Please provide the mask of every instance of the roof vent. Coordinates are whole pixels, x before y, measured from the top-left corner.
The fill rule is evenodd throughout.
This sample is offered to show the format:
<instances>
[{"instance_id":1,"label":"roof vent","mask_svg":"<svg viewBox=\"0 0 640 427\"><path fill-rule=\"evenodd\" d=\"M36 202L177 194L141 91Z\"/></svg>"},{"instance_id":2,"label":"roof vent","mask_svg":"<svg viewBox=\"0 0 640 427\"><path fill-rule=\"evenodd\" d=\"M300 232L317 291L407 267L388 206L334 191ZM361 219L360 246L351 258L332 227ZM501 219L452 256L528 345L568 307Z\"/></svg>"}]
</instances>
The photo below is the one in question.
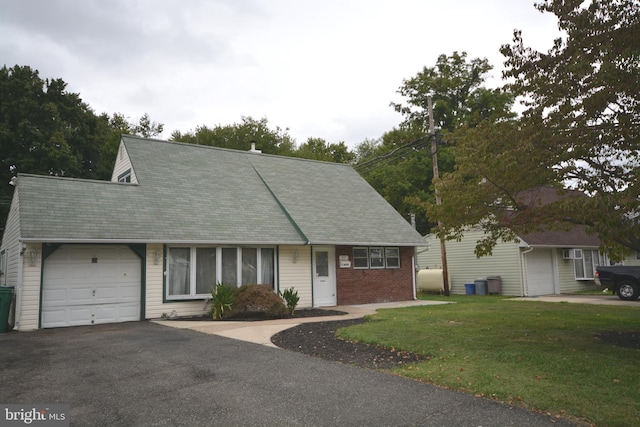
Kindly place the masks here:
<instances>
[{"instance_id":1,"label":"roof vent","mask_svg":"<svg viewBox=\"0 0 640 427\"><path fill-rule=\"evenodd\" d=\"M252 153L262 153L262 151L256 149L256 143L257 142L253 141L251 143L251 149L249 151Z\"/></svg>"}]
</instances>

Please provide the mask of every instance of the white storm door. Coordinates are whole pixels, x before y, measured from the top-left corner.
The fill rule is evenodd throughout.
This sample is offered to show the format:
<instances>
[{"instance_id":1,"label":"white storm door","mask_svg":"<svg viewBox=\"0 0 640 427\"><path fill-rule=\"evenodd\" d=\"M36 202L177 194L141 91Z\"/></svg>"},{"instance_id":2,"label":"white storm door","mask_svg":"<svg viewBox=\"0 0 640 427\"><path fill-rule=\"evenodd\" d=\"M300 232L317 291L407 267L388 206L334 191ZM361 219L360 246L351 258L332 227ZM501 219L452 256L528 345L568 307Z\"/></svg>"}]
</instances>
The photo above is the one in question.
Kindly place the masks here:
<instances>
[{"instance_id":1,"label":"white storm door","mask_svg":"<svg viewBox=\"0 0 640 427\"><path fill-rule=\"evenodd\" d=\"M317 247L313 247L312 255L313 283L313 290L314 306L335 306L337 302L335 263L335 251L334 247L326 247L321 246Z\"/></svg>"}]
</instances>

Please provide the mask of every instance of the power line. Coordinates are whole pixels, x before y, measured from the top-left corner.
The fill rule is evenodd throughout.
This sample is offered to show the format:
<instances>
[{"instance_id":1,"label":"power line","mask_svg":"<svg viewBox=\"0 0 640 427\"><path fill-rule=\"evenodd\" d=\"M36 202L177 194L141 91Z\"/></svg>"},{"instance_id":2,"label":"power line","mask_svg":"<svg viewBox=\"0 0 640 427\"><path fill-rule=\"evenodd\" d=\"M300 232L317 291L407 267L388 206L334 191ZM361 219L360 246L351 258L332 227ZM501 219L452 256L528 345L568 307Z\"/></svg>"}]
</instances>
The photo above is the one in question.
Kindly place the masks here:
<instances>
[{"instance_id":1,"label":"power line","mask_svg":"<svg viewBox=\"0 0 640 427\"><path fill-rule=\"evenodd\" d=\"M420 138L399 147L389 152L354 166L354 168L363 173L369 172L373 170L393 162L427 146L430 139L431 139L432 135L428 135L428 136Z\"/></svg>"}]
</instances>

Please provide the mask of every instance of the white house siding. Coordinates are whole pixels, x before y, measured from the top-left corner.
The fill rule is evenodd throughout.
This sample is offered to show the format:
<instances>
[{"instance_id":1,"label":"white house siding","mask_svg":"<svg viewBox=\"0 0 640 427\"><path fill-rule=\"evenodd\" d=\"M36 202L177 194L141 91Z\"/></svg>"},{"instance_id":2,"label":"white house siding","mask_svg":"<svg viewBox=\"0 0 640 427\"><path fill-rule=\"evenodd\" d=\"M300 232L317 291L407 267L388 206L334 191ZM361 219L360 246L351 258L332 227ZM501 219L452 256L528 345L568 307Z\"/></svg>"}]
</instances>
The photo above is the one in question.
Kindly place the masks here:
<instances>
[{"instance_id":1,"label":"white house siding","mask_svg":"<svg viewBox=\"0 0 640 427\"><path fill-rule=\"evenodd\" d=\"M18 279L20 251L20 244L19 240L20 234L19 209L19 192L17 188L14 193L10 211L8 215L0 250L5 250L5 255L7 258L7 268L6 275L3 279L7 286L17 286Z\"/></svg>"},{"instance_id":2,"label":"white house siding","mask_svg":"<svg viewBox=\"0 0 640 427\"><path fill-rule=\"evenodd\" d=\"M16 304L20 304L20 308L16 307L16 314L20 313L16 319L16 328L21 331L38 329L39 318L40 314L40 295L42 256L42 245L39 243L27 244L22 260L22 289L16 289L17 295ZM30 253L36 251L36 257L32 264Z\"/></svg>"},{"instance_id":3,"label":"white house siding","mask_svg":"<svg viewBox=\"0 0 640 427\"><path fill-rule=\"evenodd\" d=\"M164 290L163 285L164 274L163 269L164 264L163 259L164 253L162 244L148 244L146 255L146 278L145 319L154 319L161 318L163 314L170 315L174 309L178 316L193 316L207 314L210 305L203 300L198 300L163 303L163 294ZM158 253L159 257L155 257Z\"/></svg>"},{"instance_id":4,"label":"white house siding","mask_svg":"<svg viewBox=\"0 0 640 427\"><path fill-rule=\"evenodd\" d=\"M626 255L623 261L623 265L632 266L640 266L640 253L638 253L634 251L632 251Z\"/></svg>"},{"instance_id":5,"label":"white house siding","mask_svg":"<svg viewBox=\"0 0 640 427\"><path fill-rule=\"evenodd\" d=\"M493 255L477 258L474 253L476 243L482 236L482 232L475 230L470 230L460 242L455 241L447 241L446 246L448 270L452 294L462 294L466 293L465 283L473 283L475 279L491 276L501 276L501 294L521 296L523 294L522 285L521 262L517 243L508 243L498 242L493 251ZM430 247L418 249L418 264L420 268L442 268L440 242L436 236L430 235L426 237Z\"/></svg>"},{"instance_id":6,"label":"white house siding","mask_svg":"<svg viewBox=\"0 0 640 427\"><path fill-rule=\"evenodd\" d=\"M111 179L112 182L118 182L118 177L122 174L128 170L131 170L131 183L137 184L138 182L137 178L133 169L132 164L129 157L125 147L123 143L120 143L119 149Z\"/></svg>"},{"instance_id":7,"label":"white house siding","mask_svg":"<svg viewBox=\"0 0 640 427\"><path fill-rule=\"evenodd\" d=\"M281 291L289 288L293 288L297 291L300 298L298 305L299 308L309 308L313 306L311 275L311 246L281 246L279 249L279 288Z\"/></svg>"},{"instance_id":8,"label":"white house siding","mask_svg":"<svg viewBox=\"0 0 640 427\"><path fill-rule=\"evenodd\" d=\"M587 290L592 290L597 288L593 280L583 280L579 281L575 280L575 275L574 260L563 259L562 249L559 248L554 250L554 254L558 271L559 291L561 293L572 293ZM591 248L585 250L591 250Z\"/></svg>"}]
</instances>

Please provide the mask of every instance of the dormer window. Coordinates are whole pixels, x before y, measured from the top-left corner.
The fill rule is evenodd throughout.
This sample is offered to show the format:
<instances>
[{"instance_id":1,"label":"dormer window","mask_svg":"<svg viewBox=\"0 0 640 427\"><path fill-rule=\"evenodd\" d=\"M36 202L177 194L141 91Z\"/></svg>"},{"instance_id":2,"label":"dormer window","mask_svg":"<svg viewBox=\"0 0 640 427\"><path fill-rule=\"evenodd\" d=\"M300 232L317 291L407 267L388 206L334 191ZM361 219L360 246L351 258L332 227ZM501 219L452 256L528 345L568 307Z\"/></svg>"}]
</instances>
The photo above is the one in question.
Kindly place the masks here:
<instances>
[{"instance_id":1,"label":"dormer window","mask_svg":"<svg viewBox=\"0 0 640 427\"><path fill-rule=\"evenodd\" d=\"M131 169L129 169L127 170L118 176L118 182L121 183L131 183Z\"/></svg>"}]
</instances>

